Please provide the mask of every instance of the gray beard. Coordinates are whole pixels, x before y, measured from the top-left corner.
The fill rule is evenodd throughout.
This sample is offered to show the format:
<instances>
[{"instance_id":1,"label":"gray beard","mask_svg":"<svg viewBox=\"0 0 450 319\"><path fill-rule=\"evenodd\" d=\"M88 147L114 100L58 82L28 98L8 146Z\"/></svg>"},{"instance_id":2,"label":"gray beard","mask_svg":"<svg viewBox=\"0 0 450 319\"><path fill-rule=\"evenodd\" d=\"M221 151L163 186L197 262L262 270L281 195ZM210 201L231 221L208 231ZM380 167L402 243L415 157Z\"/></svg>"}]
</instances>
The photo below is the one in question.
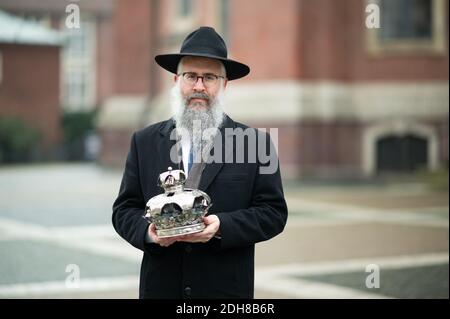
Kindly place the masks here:
<instances>
[{"instance_id":1,"label":"gray beard","mask_svg":"<svg viewBox=\"0 0 450 319\"><path fill-rule=\"evenodd\" d=\"M190 143L194 154L194 162L199 163L202 157L204 161L209 157L209 153L215 138L216 134L224 119L223 104L223 91L219 92L216 98L207 100L208 106L206 109L193 109L187 106L189 102L189 95L186 100L182 98L179 80L171 90L171 104L173 112L173 118L176 124L178 137L184 139L189 138ZM192 94L197 96L199 94Z\"/></svg>"}]
</instances>

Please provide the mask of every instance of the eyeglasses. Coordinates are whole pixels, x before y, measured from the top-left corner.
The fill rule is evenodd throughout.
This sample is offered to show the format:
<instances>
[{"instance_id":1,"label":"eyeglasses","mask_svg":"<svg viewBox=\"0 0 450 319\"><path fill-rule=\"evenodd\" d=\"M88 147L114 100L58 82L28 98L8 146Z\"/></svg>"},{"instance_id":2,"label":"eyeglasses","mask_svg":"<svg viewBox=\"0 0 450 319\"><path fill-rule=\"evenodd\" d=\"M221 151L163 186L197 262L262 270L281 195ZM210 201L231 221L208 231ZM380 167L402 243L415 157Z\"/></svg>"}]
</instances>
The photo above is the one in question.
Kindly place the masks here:
<instances>
[{"instance_id":1,"label":"eyeglasses","mask_svg":"<svg viewBox=\"0 0 450 319\"><path fill-rule=\"evenodd\" d=\"M198 78L202 78L203 84L206 86L213 86L217 83L219 78L223 78L224 79L225 77L217 75L211 73L207 73L202 75L198 75L197 73L193 72L184 72L180 74L177 75L179 76L181 75L186 83L193 86L197 83L198 79Z\"/></svg>"}]
</instances>

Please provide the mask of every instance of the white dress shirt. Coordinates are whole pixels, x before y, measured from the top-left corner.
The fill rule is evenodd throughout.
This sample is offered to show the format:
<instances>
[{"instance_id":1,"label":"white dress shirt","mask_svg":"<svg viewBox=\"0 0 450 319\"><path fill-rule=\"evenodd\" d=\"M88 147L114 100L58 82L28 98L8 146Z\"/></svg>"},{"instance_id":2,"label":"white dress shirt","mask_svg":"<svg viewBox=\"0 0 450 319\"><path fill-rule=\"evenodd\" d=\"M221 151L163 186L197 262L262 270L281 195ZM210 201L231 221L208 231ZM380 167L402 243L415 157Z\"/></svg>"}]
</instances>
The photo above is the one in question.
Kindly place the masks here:
<instances>
[{"instance_id":1,"label":"white dress shirt","mask_svg":"<svg viewBox=\"0 0 450 319\"><path fill-rule=\"evenodd\" d=\"M189 155L191 147L191 145L190 140L181 139L183 140L181 141L182 153L183 169L184 171L187 179L189 173L188 171Z\"/></svg>"}]
</instances>

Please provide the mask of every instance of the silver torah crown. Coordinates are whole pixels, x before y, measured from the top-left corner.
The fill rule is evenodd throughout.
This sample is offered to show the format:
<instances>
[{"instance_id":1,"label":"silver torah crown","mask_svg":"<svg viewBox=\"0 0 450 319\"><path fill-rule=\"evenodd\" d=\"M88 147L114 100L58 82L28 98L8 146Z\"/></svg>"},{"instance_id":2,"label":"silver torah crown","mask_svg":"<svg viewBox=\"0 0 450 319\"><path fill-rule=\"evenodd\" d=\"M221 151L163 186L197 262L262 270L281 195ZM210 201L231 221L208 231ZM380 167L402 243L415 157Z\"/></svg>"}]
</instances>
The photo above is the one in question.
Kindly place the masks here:
<instances>
[{"instance_id":1,"label":"silver torah crown","mask_svg":"<svg viewBox=\"0 0 450 319\"><path fill-rule=\"evenodd\" d=\"M203 222L203 218L212 204L209 196L204 192L197 189L184 189L186 178L184 171L180 170L173 170L168 166L168 171L161 173L158 180L158 185L164 189L165 193L153 197L146 203L146 213L144 217L150 223L154 223L156 227L156 232L158 236L162 238L194 233L202 231L206 226Z\"/></svg>"}]
</instances>

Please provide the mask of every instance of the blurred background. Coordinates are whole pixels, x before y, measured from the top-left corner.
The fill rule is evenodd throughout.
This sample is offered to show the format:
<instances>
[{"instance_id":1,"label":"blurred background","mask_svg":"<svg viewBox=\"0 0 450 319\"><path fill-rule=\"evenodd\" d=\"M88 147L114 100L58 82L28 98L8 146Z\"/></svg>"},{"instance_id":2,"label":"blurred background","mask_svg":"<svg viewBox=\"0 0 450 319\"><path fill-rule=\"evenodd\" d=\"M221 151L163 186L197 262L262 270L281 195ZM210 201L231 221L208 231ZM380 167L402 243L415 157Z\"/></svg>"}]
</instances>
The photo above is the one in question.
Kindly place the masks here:
<instances>
[{"instance_id":1,"label":"blurred background","mask_svg":"<svg viewBox=\"0 0 450 319\"><path fill-rule=\"evenodd\" d=\"M140 253L117 236L111 226L111 206L117 194L131 136L135 130L170 117L168 93L174 78L153 61L156 54L178 52L185 35L202 25L213 26L227 42L229 56L251 66L249 77L228 83L226 112L234 119L254 127L278 129L278 149L290 217L285 231L273 240L256 245L256 298L448 298L448 117L449 107L448 2L444 0L147 0L39 0L0 0L0 298L136 298Z\"/></svg>"}]
</instances>

